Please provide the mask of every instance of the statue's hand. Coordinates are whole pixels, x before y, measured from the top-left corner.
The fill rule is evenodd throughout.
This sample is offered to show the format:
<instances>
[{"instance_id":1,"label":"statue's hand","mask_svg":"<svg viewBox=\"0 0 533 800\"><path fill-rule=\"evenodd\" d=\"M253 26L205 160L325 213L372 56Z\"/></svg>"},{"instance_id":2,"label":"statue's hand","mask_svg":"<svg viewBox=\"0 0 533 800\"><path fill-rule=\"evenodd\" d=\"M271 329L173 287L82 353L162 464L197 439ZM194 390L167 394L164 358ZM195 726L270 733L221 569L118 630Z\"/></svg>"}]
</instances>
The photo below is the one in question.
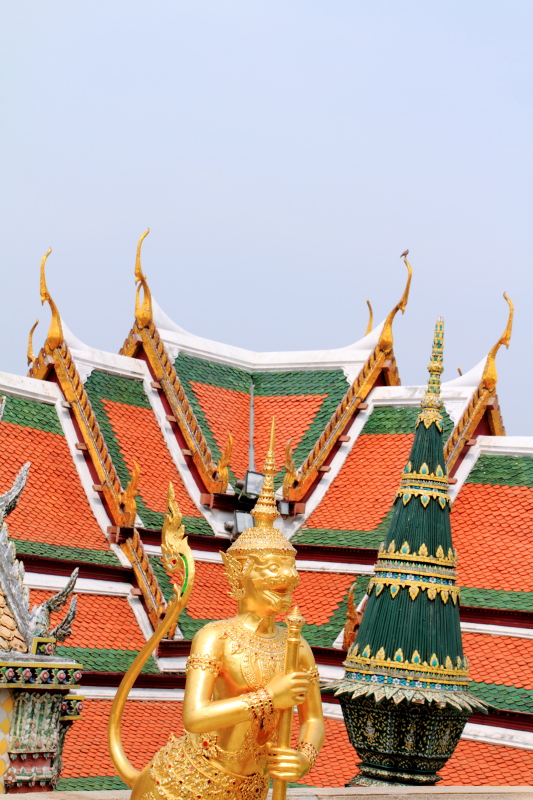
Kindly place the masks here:
<instances>
[{"instance_id":1,"label":"statue's hand","mask_svg":"<svg viewBox=\"0 0 533 800\"><path fill-rule=\"evenodd\" d=\"M271 745L266 754L268 765L268 772L271 777L280 779L286 781L294 782L300 779L309 768L309 762L306 756L296 750L286 747Z\"/></svg>"},{"instance_id":2,"label":"statue's hand","mask_svg":"<svg viewBox=\"0 0 533 800\"><path fill-rule=\"evenodd\" d=\"M306 672L294 672L287 675L281 674L276 675L265 687L272 700L275 709L283 709L288 708L304 703L310 682L310 675Z\"/></svg>"}]
</instances>

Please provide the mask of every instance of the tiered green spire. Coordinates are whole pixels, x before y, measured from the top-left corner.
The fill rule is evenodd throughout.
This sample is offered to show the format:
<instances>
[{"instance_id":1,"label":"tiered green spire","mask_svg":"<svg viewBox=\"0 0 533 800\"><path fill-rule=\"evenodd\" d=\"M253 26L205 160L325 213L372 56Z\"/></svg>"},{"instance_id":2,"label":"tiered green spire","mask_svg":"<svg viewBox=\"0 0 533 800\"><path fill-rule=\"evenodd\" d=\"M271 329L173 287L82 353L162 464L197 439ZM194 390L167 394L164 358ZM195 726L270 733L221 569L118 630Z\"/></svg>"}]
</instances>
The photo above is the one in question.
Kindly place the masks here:
<instances>
[{"instance_id":1,"label":"tiered green spire","mask_svg":"<svg viewBox=\"0 0 533 800\"><path fill-rule=\"evenodd\" d=\"M429 371L430 377L416 426L416 433L408 462L404 469L387 537L380 549L374 575L369 584L369 597L357 636L346 663L346 678L338 684L339 691L348 692L354 697L370 693L377 699L393 697L396 702L407 700L448 702L462 708L477 707L477 701L465 693L468 683L468 664L462 648L459 615L459 589L456 585L456 554L452 545L447 472L443 454L440 379L443 368L443 318L438 318L436 325Z\"/></svg>"}]
</instances>

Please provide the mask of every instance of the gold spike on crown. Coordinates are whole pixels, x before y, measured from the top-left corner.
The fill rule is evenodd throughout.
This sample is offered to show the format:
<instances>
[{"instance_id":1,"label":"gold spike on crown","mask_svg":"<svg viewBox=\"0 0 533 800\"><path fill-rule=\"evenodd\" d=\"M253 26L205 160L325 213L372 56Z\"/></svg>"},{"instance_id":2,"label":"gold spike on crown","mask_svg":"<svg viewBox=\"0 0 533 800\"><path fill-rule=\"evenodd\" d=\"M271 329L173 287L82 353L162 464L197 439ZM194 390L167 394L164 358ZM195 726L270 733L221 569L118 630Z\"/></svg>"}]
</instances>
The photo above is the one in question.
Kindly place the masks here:
<instances>
[{"instance_id":1,"label":"gold spike on crown","mask_svg":"<svg viewBox=\"0 0 533 800\"><path fill-rule=\"evenodd\" d=\"M276 470L274 448L275 426L275 420L273 417L271 429L269 446L264 465L264 479L261 491L256 504L252 511L255 521L254 527L246 529L227 550L227 554L235 555L256 553L261 554L272 552L296 553L295 549L281 531L273 527L273 522L279 517L274 490L274 478Z\"/></svg>"},{"instance_id":2,"label":"gold spike on crown","mask_svg":"<svg viewBox=\"0 0 533 800\"><path fill-rule=\"evenodd\" d=\"M436 423L440 430L442 430L442 416L439 410L444 406L440 395L441 387L441 375L443 371L443 350L444 328L444 321L442 317L438 317L436 322L432 348L431 360L428 367L429 377L427 389L424 397L421 403L422 411L418 417L417 426L422 421L427 429L432 423Z\"/></svg>"}]
</instances>

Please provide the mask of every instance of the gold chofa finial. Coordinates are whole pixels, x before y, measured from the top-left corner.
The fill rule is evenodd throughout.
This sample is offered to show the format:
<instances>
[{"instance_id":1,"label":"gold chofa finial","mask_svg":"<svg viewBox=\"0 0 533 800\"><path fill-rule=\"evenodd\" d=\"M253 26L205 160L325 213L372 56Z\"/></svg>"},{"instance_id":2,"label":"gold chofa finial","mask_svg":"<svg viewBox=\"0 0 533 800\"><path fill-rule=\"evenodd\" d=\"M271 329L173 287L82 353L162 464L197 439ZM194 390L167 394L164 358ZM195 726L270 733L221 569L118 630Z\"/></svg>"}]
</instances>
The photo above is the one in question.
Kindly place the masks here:
<instances>
[{"instance_id":1,"label":"gold chofa finial","mask_svg":"<svg viewBox=\"0 0 533 800\"><path fill-rule=\"evenodd\" d=\"M52 351L61 346L64 340L60 316L57 308L48 291L46 282L45 265L48 257L52 251L51 246L43 257L41 262L40 279L40 286L41 304L48 302L52 313L52 317L47 336L47 344Z\"/></svg>"},{"instance_id":2,"label":"gold chofa finial","mask_svg":"<svg viewBox=\"0 0 533 800\"><path fill-rule=\"evenodd\" d=\"M38 318L34 324L31 328L28 336L27 353L27 363L29 367L35 360L35 356L33 350L33 334L39 322Z\"/></svg>"},{"instance_id":3,"label":"gold chofa finial","mask_svg":"<svg viewBox=\"0 0 533 800\"><path fill-rule=\"evenodd\" d=\"M273 417L271 427L269 447L265 460L263 485L255 506L251 513L255 518L255 527L246 529L236 540L227 551L224 561L228 569L232 556L245 555L252 553L265 554L271 552L278 552L292 553L297 552L280 530L273 527L273 523L279 516L275 497L274 480L276 470L274 446L275 434L275 421Z\"/></svg>"},{"instance_id":4,"label":"gold chofa finial","mask_svg":"<svg viewBox=\"0 0 533 800\"><path fill-rule=\"evenodd\" d=\"M408 276L406 285L401 299L389 314L385 321L378 344L379 349L384 353L388 353L392 350L393 342L392 323L398 311L404 312L408 301L412 274L412 269L405 254L403 259L408 271Z\"/></svg>"},{"instance_id":5,"label":"gold chofa finial","mask_svg":"<svg viewBox=\"0 0 533 800\"><path fill-rule=\"evenodd\" d=\"M151 229L147 229L140 238L138 242L136 255L135 272L136 293L135 304L135 318L140 328L148 326L152 321L153 312L152 309L152 300L151 293L144 274L141 267L141 247L143 241L149 233ZM140 295L141 287L143 290L143 299L141 304L140 300Z\"/></svg>"},{"instance_id":6,"label":"gold chofa finial","mask_svg":"<svg viewBox=\"0 0 533 800\"><path fill-rule=\"evenodd\" d=\"M496 355L500 347L503 345L508 349L511 337L514 313L514 304L505 292L503 295L509 306L509 313L506 327L502 335L489 352L486 361L482 379L483 386L490 391L494 391L497 383Z\"/></svg>"},{"instance_id":7,"label":"gold chofa finial","mask_svg":"<svg viewBox=\"0 0 533 800\"><path fill-rule=\"evenodd\" d=\"M369 318L365 334L365 336L369 334L372 330L373 320L373 311L372 306L369 299L367 299L366 302L367 305L369 310Z\"/></svg>"}]
</instances>

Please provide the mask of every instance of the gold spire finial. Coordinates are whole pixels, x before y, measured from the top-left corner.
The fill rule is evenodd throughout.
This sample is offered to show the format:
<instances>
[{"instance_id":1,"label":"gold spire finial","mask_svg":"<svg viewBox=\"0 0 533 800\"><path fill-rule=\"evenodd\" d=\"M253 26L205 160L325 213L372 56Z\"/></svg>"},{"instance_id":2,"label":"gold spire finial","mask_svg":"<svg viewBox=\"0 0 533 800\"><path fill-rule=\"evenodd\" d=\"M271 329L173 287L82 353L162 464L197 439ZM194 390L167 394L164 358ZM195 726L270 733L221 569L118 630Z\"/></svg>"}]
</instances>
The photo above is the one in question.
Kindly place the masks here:
<instances>
[{"instance_id":1,"label":"gold spire finial","mask_svg":"<svg viewBox=\"0 0 533 800\"><path fill-rule=\"evenodd\" d=\"M60 316L57 308L48 291L46 282L45 265L48 257L52 251L51 246L41 260L40 281L40 286L41 304L48 302L52 313L52 317L47 336L47 345L53 350L61 346L64 340Z\"/></svg>"},{"instance_id":2,"label":"gold spire finial","mask_svg":"<svg viewBox=\"0 0 533 800\"><path fill-rule=\"evenodd\" d=\"M28 336L27 353L27 363L29 367L35 360L35 356L33 350L33 334L39 322L38 318L34 324L31 328Z\"/></svg>"},{"instance_id":3,"label":"gold spire finial","mask_svg":"<svg viewBox=\"0 0 533 800\"><path fill-rule=\"evenodd\" d=\"M383 352L388 353L392 350L393 342L392 324L397 312L400 311L404 313L408 300L412 274L412 269L407 259L407 255L403 255L403 259L408 271L408 276L406 285L402 296L399 302L388 315L386 319L379 339L378 346Z\"/></svg>"},{"instance_id":4,"label":"gold spire finial","mask_svg":"<svg viewBox=\"0 0 533 800\"><path fill-rule=\"evenodd\" d=\"M151 230L148 228L139 239L137 247L135 269L136 296L135 301L135 314L136 320L140 328L146 327L151 323L153 314L151 293L144 274L141 267L141 247L143 241ZM140 293L142 287L144 293L142 305L140 301Z\"/></svg>"},{"instance_id":5,"label":"gold spire finial","mask_svg":"<svg viewBox=\"0 0 533 800\"><path fill-rule=\"evenodd\" d=\"M373 320L373 311L372 306L369 299L367 299L366 302L367 305L369 310L369 318L365 334L365 336L369 334L372 330Z\"/></svg>"},{"instance_id":6,"label":"gold spire finial","mask_svg":"<svg viewBox=\"0 0 533 800\"><path fill-rule=\"evenodd\" d=\"M442 402L440 395L441 387L441 375L443 371L443 349L444 327L444 321L443 317L438 317L436 322L432 348L431 360L428 366L429 377L428 384L425 396L422 402L422 408L442 408Z\"/></svg>"},{"instance_id":7,"label":"gold spire finial","mask_svg":"<svg viewBox=\"0 0 533 800\"><path fill-rule=\"evenodd\" d=\"M438 317L436 323L432 347L431 360L428 366L429 378L425 395L421 403L422 410L418 417L416 428L422 422L427 429L434 422L440 431L442 431L442 418L441 409L443 405L440 395L441 387L441 375L443 371L443 355L444 321L443 317Z\"/></svg>"},{"instance_id":8,"label":"gold spire finial","mask_svg":"<svg viewBox=\"0 0 533 800\"><path fill-rule=\"evenodd\" d=\"M296 553L295 549L280 530L273 527L273 522L280 516L276 502L274 484L274 479L276 470L274 445L275 441L275 418L272 418L269 446L264 463L264 478L261 492L251 513L255 520L254 527L244 530L227 551L224 560L227 570L231 570L231 558L235 555L246 555L250 553L267 553L271 552Z\"/></svg>"},{"instance_id":9,"label":"gold spire finial","mask_svg":"<svg viewBox=\"0 0 533 800\"><path fill-rule=\"evenodd\" d=\"M489 352L486 361L482 379L483 386L490 391L494 391L497 383L496 355L500 347L503 345L508 349L511 337L514 313L514 304L508 296L506 292L502 293L509 306L509 313L506 327L502 335Z\"/></svg>"},{"instance_id":10,"label":"gold spire finial","mask_svg":"<svg viewBox=\"0 0 533 800\"><path fill-rule=\"evenodd\" d=\"M254 516L256 528L271 528L273 523L279 516L274 493L274 478L276 470L275 459L275 417L272 417L269 445L264 464L264 478L261 491L255 506L251 513Z\"/></svg>"}]
</instances>

